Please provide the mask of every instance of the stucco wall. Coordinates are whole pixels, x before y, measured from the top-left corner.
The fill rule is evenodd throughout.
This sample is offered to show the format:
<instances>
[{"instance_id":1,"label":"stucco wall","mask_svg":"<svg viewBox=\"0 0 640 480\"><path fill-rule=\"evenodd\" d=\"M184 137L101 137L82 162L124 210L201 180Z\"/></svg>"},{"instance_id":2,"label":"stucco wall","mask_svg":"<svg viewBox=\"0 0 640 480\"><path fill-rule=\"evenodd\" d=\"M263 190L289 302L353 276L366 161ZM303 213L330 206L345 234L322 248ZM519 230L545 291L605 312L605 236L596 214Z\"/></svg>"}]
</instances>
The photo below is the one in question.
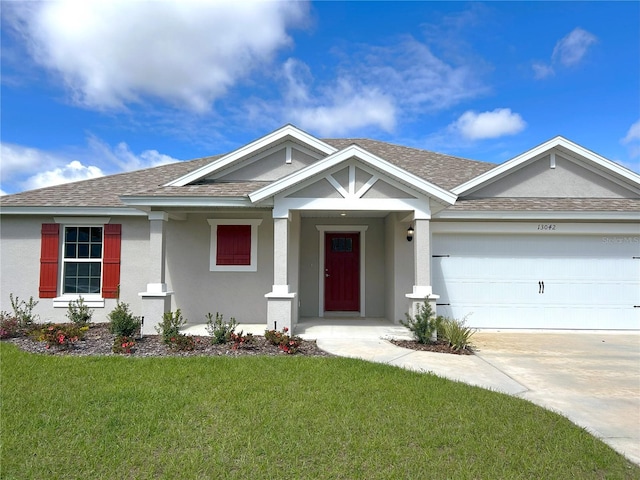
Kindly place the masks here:
<instances>
[{"instance_id":1,"label":"stucco wall","mask_svg":"<svg viewBox=\"0 0 640 480\"><path fill-rule=\"evenodd\" d=\"M312 218L302 217L301 222L300 271L300 283L299 296L301 317L315 317L319 315L319 241L320 235L315 225L367 225L368 229L365 234L365 293L365 307L366 315L370 317L385 317L385 227L383 218Z\"/></svg>"},{"instance_id":2,"label":"stucco wall","mask_svg":"<svg viewBox=\"0 0 640 480\"><path fill-rule=\"evenodd\" d=\"M205 322L205 314L219 312L227 319L234 316L238 322L259 323L266 323L266 300L264 295L270 291L273 280L273 224L270 213L260 211L252 213L231 213L189 214L186 221L169 221L166 227L167 256L166 279L169 290L174 291L172 298L172 310L180 308L184 317L191 324ZM209 271L211 228L206 219L215 218L235 219L239 218L264 219L258 230L258 263L256 272L213 272Z\"/></svg>"},{"instance_id":3,"label":"stucco wall","mask_svg":"<svg viewBox=\"0 0 640 480\"><path fill-rule=\"evenodd\" d=\"M587 198L601 197L608 198L630 198L636 196L631 191L564 158L556 153L556 168L550 168L550 157L546 156L541 159L523 167L512 173L469 195L468 198L502 197L564 197Z\"/></svg>"},{"instance_id":4,"label":"stucco wall","mask_svg":"<svg viewBox=\"0 0 640 480\"><path fill-rule=\"evenodd\" d=\"M15 216L3 216L1 220L0 237L0 269L2 273L0 280L0 311L12 311L9 297L10 293L26 301L32 296L39 302L33 312L39 315L41 321L66 322L66 308L53 308L53 299L38 299L41 238L41 224L46 223L53 223L54 219L50 216L31 217ZM122 224L121 285L120 291L121 301L130 304L133 314L140 314L141 306L138 293L145 290L147 276L149 227L147 217L111 217L109 222ZM106 299L104 308L94 308L93 322L107 321L107 314L115 307L116 299Z\"/></svg>"}]
</instances>

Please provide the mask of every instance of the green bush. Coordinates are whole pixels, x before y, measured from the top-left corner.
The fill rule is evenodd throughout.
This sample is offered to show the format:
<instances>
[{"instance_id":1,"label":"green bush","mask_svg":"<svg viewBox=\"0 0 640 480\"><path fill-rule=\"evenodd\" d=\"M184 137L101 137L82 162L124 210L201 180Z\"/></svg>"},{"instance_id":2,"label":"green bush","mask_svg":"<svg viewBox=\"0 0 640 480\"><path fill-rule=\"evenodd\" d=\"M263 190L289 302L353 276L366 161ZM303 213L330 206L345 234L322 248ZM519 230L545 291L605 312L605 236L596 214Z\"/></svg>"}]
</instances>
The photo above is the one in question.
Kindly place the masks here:
<instances>
[{"instance_id":1,"label":"green bush","mask_svg":"<svg viewBox=\"0 0 640 480\"><path fill-rule=\"evenodd\" d=\"M23 333L23 329L20 326L18 319L7 312L0 312L0 339L11 338L19 336Z\"/></svg>"},{"instance_id":2,"label":"green bush","mask_svg":"<svg viewBox=\"0 0 640 480\"><path fill-rule=\"evenodd\" d=\"M174 312L165 312L161 323L156 327L156 331L161 335L165 344L170 345L171 343L171 339L182 335L180 332L180 328L187 324L187 321L182 317L180 308Z\"/></svg>"},{"instance_id":3,"label":"green bush","mask_svg":"<svg viewBox=\"0 0 640 480\"><path fill-rule=\"evenodd\" d=\"M141 320L139 316L134 316L130 310L128 304L118 302L116 306L108 315L110 322L109 329L111 333L118 336L129 337L133 336L137 331L141 324Z\"/></svg>"},{"instance_id":4,"label":"green bush","mask_svg":"<svg viewBox=\"0 0 640 480\"><path fill-rule=\"evenodd\" d=\"M287 327L284 327L281 332L274 330L266 330L264 336L267 341L276 346L285 353L290 354L296 354L302 341L300 337L289 335Z\"/></svg>"},{"instance_id":5,"label":"green bush","mask_svg":"<svg viewBox=\"0 0 640 480\"><path fill-rule=\"evenodd\" d=\"M113 353L124 354L131 354L136 343L134 337L122 336L119 335L115 337L114 342L112 349Z\"/></svg>"},{"instance_id":6,"label":"green bush","mask_svg":"<svg viewBox=\"0 0 640 480\"><path fill-rule=\"evenodd\" d=\"M230 318L229 322L225 321L222 314L216 312L215 321L211 312L204 316L207 318L207 325L206 329L211 339L211 344L223 344L229 342L231 339L231 335L234 333L237 323L234 317Z\"/></svg>"},{"instance_id":7,"label":"green bush","mask_svg":"<svg viewBox=\"0 0 640 480\"><path fill-rule=\"evenodd\" d=\"M21 328L26 329L32 326L38 319L38 315L33 314L33 310L39 302L33 300L33 297L30 297L28 302L20 300L18 296L14 298L12 292L10 295L10 301L14 312L14 316L17 320Z\"/></svg>"},{"instance_id":8,"label":"green bush","mask_svg":"<svg viewBox=\"0 0 640 480\"><path fill-rule=\"evenodd\" d=\"M94 311L89 308L84 302L83 298L81 296L78 300L74 301L70 301L68 305L68 310L66 315L69 320L74 324L81 327L88 325L91 321Z\"/></svg>"},{"instance_id":9,"label":"green bush","mask_svg":"<svg viewBox=\"0 0 640 480\"><path fill-rule=\"evenodd\" d=\"M466 316L465 319L460 320L448 318L444 318L443 317L441 327L442 336L455 351L470 349L471 344L470 340L475 332L475 330L465 325L466 321Z\"/></svg>"},{"instance_id":10,"label":"green bush","mask_svg":"<svg viewBox=\"0 0 640 480\"><path fill-rule=\"evenodd\" d=\"M407 320L400 320L401 324L409 329L413 334L418 343L424 344L431 343L431 339L439 330L440 324L442 317L436 317L430 304L426 298L422 305L419 305L417 314L413 317L407 313L405 315Z\"/></svg>"},{"instance_id":11,"label":"green bush","mask_svg":"<svg viewBox=\"0 0 640 480\"><path fill-rule=\"evenodd\" d=\"M82 327L72 324L47 324L36 330L33 330L31 335L35 337L37 341L43 341L47 343L46 348L55 347L61 350L66 350L72 348L76 341L84 339L84 334L88 329L87 325Z\"/></svg>"}]
</instances>

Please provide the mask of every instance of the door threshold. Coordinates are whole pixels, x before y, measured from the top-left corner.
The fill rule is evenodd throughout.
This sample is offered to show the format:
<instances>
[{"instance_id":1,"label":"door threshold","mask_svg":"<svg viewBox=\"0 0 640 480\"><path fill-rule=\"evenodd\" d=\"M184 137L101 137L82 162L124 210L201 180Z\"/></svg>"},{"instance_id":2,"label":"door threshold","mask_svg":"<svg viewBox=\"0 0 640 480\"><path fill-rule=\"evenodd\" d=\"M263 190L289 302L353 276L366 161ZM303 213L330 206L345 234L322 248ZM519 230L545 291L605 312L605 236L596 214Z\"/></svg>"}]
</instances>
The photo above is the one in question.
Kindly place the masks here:
<instances>
[{"instance_id":1,"label":"door threshold","mask_svg":"<svg viewBox=\"0 0 640 480\"><path fill-rule=\"evenodd\" d=\"M361 316L359 311L326 311L324 313L324 317L359 317Z\"/></svg>"}]
</instances>

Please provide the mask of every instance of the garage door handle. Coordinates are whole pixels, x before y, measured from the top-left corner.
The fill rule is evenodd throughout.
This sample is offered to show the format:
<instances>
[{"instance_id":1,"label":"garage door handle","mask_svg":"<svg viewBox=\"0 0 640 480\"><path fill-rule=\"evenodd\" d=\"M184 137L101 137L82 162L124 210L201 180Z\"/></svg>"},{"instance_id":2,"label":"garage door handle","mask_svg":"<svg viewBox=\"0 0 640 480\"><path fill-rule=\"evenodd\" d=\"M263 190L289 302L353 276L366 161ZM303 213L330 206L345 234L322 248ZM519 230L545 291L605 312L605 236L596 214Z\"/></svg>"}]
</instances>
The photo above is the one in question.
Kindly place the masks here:
<instances>
[{"instance_id":1,"label":"garage door handle","mask_svg":"<svg viewBox=\"0 0 640 480\"><path fill-rule=\"evenodd\" d=\"M544 294L544 283L543 281L539 281L538 283L539 287L539 294Z\"/></svg>"}]
</instances>

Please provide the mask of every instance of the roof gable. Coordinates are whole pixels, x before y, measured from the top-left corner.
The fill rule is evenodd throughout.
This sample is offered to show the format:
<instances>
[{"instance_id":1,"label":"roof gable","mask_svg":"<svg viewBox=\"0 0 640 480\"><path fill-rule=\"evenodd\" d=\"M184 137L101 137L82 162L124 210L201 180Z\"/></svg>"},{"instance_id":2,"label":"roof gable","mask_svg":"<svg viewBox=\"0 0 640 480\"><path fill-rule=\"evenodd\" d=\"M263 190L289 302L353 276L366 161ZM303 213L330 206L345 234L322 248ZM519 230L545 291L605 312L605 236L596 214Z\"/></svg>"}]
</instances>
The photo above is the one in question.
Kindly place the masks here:
<instances>
[{"instance_id":1,"label":"roof gable","mask_svg":"<svg viewBox=\"0 0 640 480\"><path fill-rule=\"evenodd\" d=\"M623 198L640 194L640 176L621 166L562 137L558 136L466 182L452 190L455 194L469 198L480 197L581 197Z\"/></svg>"},{"instance_id":2,"label":"roof gable","mask_svg":"<svg viewBox=\"0 0 640 480\"><path fill-rule=\"evenodd\" d=\"M275 155L282 150L285 162L291 162L293 148L305 155L318 158L334 153L337 149L291 125L287 125L224 156L213 162L165 184L165 186L183 186L202 181L208 178L217 179L238 170L242 163L252 159L249 163Z\"/></svg>"},{"instance_id":3,"label":"roof gable","mask_svg":"<svg viewBox=\"0 0 640 480\"><path fill-rule=\"evenodd\" d=\"M404 192L414 191L432 198L442 204L451 206L457 197L446 190L404 170L397 166L376 156L356 145L352 145L305 168L254 192L249 195L252 202L257 203L288 191L293 193L309 187L321 179L325 180L344 198L361 198L368 193L378 181L382 182L373 192L378 192L377 198L385 198L392 190ZM367 173L360 175L360 186L357 180L357 170ZM353 160L357 163L361 164L361 168L356 169ZM314 192L320 192L316 186ZM335 195L329 188L330 194ZM348 172L344 169L349 166ZM415 196L410 193L409 197ZM324 188L328 188L325 183Z\"/></svg>"}]
</instances>

